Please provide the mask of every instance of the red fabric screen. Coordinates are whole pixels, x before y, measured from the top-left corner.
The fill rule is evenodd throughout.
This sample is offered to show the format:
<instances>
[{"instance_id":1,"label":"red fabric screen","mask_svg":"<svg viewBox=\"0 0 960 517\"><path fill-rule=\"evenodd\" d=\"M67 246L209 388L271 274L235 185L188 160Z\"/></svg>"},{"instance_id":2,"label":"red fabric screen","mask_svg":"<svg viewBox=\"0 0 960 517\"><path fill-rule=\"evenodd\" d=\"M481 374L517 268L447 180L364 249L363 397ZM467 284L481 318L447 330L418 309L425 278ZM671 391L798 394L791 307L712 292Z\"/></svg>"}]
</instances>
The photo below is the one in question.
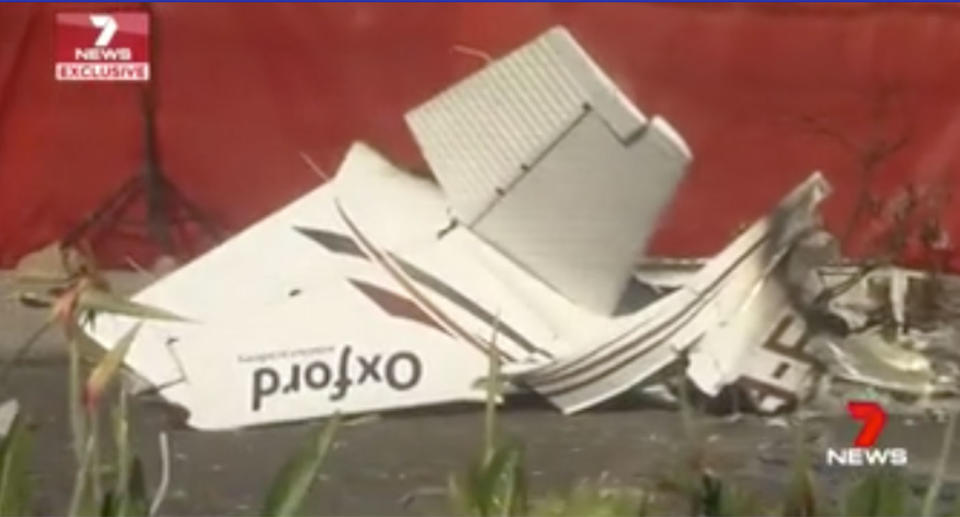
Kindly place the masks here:
<instances>
[{"instance_id":1,"label":"red fabric screen","mask_svg":"<svg viewBox=\"0 0 960 517\"><path fill-rule=\"evenodd\" d=\"M154 4L154 61L160 165L181 190L228 230L238 230L321 182L302 162L299 153L304 150L326 171L334 171L350 141L364 139L403 165L418 166L422 160L403 122L402 113L483 64L477 58L450 50L459 44L498 56L554 24L565 24L644 112L662 114L684 135L695 153L695 165L656 237L655 252L672 255L704 255L716 252L740 226L765 212L780 196L814 169L821 169L837 189L824 208L830 227L842 234L862 187L861 162L877 149L905 138L903 147L875 168L868 187L874 198L888 199L912 185L950 193L960 137L960 10L951 6L752 6L543 4L531 5L208 5ZM0 5L0 265L9 266L25 253L64 235L142 166L141 116L136 88L122 84L58 83L53 80L53 16L59 9L109 11L111 5ZM121 265L126 255L146 261L153 249L108 233L96 245L103 261ZM960 206L953 202L938 219L955 241L960 239ZM870 232L861 224L850 245L851 252L864 253ZM960 269L960 255L953 253L953 269ZM916 242L908 259L919 260Z\"/></svg>"}]
</instances>

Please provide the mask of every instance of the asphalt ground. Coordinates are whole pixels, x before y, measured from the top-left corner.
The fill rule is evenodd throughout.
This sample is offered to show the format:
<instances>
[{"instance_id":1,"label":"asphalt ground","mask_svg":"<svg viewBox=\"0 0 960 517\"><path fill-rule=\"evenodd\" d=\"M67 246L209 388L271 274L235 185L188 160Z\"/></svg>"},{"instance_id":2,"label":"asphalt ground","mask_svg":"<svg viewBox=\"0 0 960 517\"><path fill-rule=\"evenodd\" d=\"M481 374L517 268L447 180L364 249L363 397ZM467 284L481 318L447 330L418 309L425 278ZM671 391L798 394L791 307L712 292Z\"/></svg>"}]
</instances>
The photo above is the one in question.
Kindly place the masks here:
<instances>
[{"instance_id":1,"label":"asphalt ground","mask_svg":"<svg viewBox=\"0 0 960 517\"><path fill-rule=\"evenodd\" d=\"M475 406L455 406L400 412L380 416L376 421L343 428L308 504L310 515L437 515L450 513L443 491L450 473L462 472L481 450L483 411ZM603 479L605 484L653 487L679 468L687 446L680 412L632 400L575 416L565 416L535 399L521 398L500 411L502 435L520 439L525 445L530 489L534 495L567 489L579 481ZM158 435L167 432L170 445L170 488L160 512L165 515L253 515L259 511L267 486L284 461L297 450L314 428L309 424L294 424L225 432L200 432L185 428L181 411L155 400L138 400L131 409L135 444L143 458L149 486L155 486L160 470ZM38 490L35 502L38 514L53 515L65 513L74 475L66 402L67 366L61 359L27 361L15 370L3 398L16 397L35 428L34 468ZM696 427L706 450L706 466L772 505L778 502L790 477L797 433L758 416L696 416ZM906 447L910 464L902 469L916 490L922 491L940 451L944 425L933 420L895 417L888 424L879 445ZM829 496L867 473L859 468L822 466L826 446L848 447L860 424L843 416L807 421L807 451L815 461L821 489ZM942 504L951 508L960 483L960 443L954 443Z\"/></svg>"},{"instance_id":2,"label":"asphalt ground","mask_svg":"<svg viewBox=\"0 0 960 517\"><path fill-rule=\"evenodd\" d=\"M379 420L343 429L307 506L313 515L439 515L451 512L443 493L449 474L461 472L481 453L483 412L477 405L428 408L382 415ZM564 416L536 398L513 399L500 413L501 434L524 442L528 480L533 495L564 490L584 480L602 480L606 485L654 486L678 471L689 447L680 411L631 398L580 415ZM184 427L182 412L155 399L138 399L131 408L135 445L143 458L149 486L156 486L160 470L158 436L164 431L170 439L170 487L160 511L164 515L257 515L267 487L283 462L295 452L314 428L308 423L224 432L197 432ZM67 372L63 342L56 332L48 332L14 370L6 386L0 386L0 402L14 397L35 427L34 466L37 489L35 504L39 516L65 513L75 471L67 415ZM773 420L752 416L700 416L696 418L699 440L706 450L706 466L773 506L780 500L790 477L797 433ZM940 453L944 424L931 419L892 417L878 445L908 449L909 465L901 469L916 490L921 492ZM863 468L826 467L821 464L828 447L849 447L860 424L841 414L805 422L806 451L815 462L821 491L831 497L867 473ZM43 322L44 311L27 311L5 296L0 298L0 360L5 360ZM960 436L949 459L942 504L953 509L960 482ZM111 283L122 293L133 293L148 280L139 274L111 273Z\"/></svg>"}]
</instances>

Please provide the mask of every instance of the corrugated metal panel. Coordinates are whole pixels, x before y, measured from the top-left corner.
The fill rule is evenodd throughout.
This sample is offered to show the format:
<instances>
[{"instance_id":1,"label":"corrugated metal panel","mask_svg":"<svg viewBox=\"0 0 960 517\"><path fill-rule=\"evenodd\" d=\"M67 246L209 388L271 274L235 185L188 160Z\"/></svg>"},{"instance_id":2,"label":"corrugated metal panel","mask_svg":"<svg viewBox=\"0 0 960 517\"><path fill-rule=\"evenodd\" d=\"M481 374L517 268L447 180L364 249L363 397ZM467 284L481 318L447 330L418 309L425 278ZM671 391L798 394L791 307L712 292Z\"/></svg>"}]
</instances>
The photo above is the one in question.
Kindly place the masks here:
<instances>
[{"instance_id":1,"label":"corrugated metal panel","mask_svg":"<svg viewBox=\"0 0 960 517\"><path fill-rule=\"evenodd\" d=\"M672 197L692 154L677 133L662 118L649 122L590 58L565 29L555 28L407 114L407 121L446 194L455 214L463 223L546 284L578 304L604 314L612 314L630 280L633 263L646 246L660 213Z\"/></svg>"},{"instance_id":2,"label":"corrugated metal panel","mask_svg":"<svg viewBox=\"0 0 960 517\"><path fill-rule=\"evenodd\" d=\"M472 223L495 202L500 192L507 190L540 155L582 115L585 106L593 106L623 139L643 128L646 121L643 116L596 66L565 29L555 28L454 86L406 115L406 119L430 165L444 189L457 216L466 224Z\"/></svg>"},{"instance_id":3,"label":"corrugated metal panel","mask_svg":"<svg viewBox=\"0 0 960 517\"><path fill-rule=\"evenodd\" d=\"M549 32L546 37L551 41L552 47L557 53L566 70L576 78L592 108L597 111L620 139L627 140L639 133L647 122L646 118L617 87L614 83L576 42L566 31Z\"/></svg>"}]
</instances>

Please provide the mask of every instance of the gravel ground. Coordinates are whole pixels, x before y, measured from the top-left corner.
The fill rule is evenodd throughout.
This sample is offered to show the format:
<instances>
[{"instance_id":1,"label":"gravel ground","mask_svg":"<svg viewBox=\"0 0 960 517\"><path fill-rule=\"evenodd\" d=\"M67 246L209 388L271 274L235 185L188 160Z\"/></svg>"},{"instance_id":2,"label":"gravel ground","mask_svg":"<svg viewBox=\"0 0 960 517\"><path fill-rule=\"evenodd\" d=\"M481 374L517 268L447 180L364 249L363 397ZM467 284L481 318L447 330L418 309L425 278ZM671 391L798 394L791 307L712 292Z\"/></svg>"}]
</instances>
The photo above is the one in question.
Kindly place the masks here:
<instances>
[{"instance_id":1,"label":"gravel ground","mask_svg":"<svg viewBox=\"0 0 960 517\"><path fill-rule=\"evenodd\" d=\"M312 495L310 512L317 515L436 515L448 512L445 499L439 494L449 474L461 470L480 448L483 415L479 408L471 406L386 414L380 420L344 429L325 469L323 480ZM605 477L609 482L654 483L675 467L684 434L679 412L651 407L609 408L567 418L535 401L525 400L511 405L502 412L502 429L526 443L531 490L538 492L561 489L584 479ZM171 487L161 513L168 515L255 514L270 478L304 439L311 427L301 424L227 432L196 432L181 426L182 414L157 401L139 401L134 408L136 442L145 460L148 482L155 484L159 470L158 433L168 431L171 445ZM74 475L65 403L66 363L58 360L35 360L17 368L5 397L15 396L37 427L35 466L40 487L37 502L40 514L63 513ZM763 499L775 502L789 476L794 436L790 430L748 415L740 418L699 417L710 466L756 492ZM909 472L919 490L926 482L916 474L929 471L939 452L943 425L928 421L892 419L881 439L882 445L907 447L910 457ZM859 426L844 417L811 422L809 451L821 458L827 445L848 445ZM831 492L865 472L853 468L820 467L822 488ZM960 479L960 445L956 443L949 466L949 484L944 503L950 503Z\"/></svg>"}]
</instances>

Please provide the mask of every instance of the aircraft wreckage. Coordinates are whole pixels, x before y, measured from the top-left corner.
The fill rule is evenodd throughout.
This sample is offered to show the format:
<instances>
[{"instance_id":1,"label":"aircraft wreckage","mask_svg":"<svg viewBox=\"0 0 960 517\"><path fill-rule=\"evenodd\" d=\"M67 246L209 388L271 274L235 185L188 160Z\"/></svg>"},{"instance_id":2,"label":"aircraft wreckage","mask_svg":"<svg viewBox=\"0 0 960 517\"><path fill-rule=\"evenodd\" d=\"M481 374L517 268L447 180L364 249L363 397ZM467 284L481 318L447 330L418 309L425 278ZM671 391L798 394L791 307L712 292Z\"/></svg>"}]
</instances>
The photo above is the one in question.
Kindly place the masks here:
<instances>
[{"instance_id":1,"label":"aircraft wreckage","mask_svg":"<svg viewBox=\"0 0 960 517\"><path fill-rule=\"evenodd\" d=\"M858 276L855 269L800 260L799 250L827 250L816 207L831 190L821 174L814 172L712 258L695 261L660 261L644 257L649 239L693 159L692 151L665 119L640 112L565 30L556 27L407 113L406 120L437 181L402 171L362 142L351 146L334 178L140 292L134 300L185 315L191 322L144 321L125 362L170 401L187 409L194 428L219 429L317 417L483 399L490 356L500 359L503 375L515 389L538 392L566 414L587 409L639 385L661 382L663 373L680 364L699 390L710 396L733 384L742 388L759 411L785 409L809 392L821 374L811 343L832 341L837 376L867 382L890 379L886 389L929 394L957 388L953 376L946 379L909 349L892 345L899 361L913 361L906 370L870 350L855 354L834 335L818 330L802 304L820 291ZM137 322L127 317L101 315L92 331L101 343L114 343ZM855 288L832 300L823 310L843 322L858 315ZM897 269L871 273L898 284L904 277Z\"/></svg>"}]
</instances>

